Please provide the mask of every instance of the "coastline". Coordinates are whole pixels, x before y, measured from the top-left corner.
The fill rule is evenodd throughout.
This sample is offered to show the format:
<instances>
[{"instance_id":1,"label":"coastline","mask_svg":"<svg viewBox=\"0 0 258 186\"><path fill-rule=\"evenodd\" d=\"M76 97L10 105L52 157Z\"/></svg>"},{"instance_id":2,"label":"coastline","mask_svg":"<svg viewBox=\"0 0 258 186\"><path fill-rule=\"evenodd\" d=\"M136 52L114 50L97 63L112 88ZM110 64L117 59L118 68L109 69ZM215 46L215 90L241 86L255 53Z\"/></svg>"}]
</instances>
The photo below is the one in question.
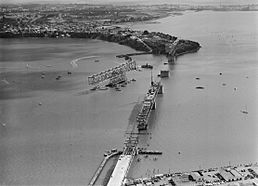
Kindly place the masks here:
<instances>
[{"instance_id":1,"label":"coastline","mask_svg":"<svg viewBox=\"0 0 258 186\"><path fill-rule=\"evenodd\" d=\"M81 32L83 33L75 32L66 33L62 32L56 33L51 33L47 35L43 33L22 33L18 34L10 33L0 33L0 38L60 38L56 36L62 35L66 34L64 35L74 38L99 39L100 40L117 43L123 45L130 47L138 51L145 52L151 54L157 55L162 54L168 56L170 52L165 47L172 45L175 40L177 40L177 37L162 33L158 32L152 32L145 31L139 34L139 31L124 30L120 30L121 34L114 33L110 32L99 31L93 32ZM179 40L179 46L174 48L176 57L182 55L189 53L196 52L200 49L200 45L198 42L187 40ZM154 37L159 38L154 41L150 40ZM147 32L147 34L143 33Z\"/></svg>"},{"instance_id":2,"label":"coastline","mask_svg":"<svg viewBox=\"0 0 258 186\"><path fill-rule=\"evenodd\" d=\"M182 172L170 173L170 170L168 173L158 174L157 173L158 170L153 169L153 175L149 175L145 178L138 178L131 180L127 180L126 186L133 185L151 185L155 183L160 184L164 184L181 185L185 185L185 186L190 184L195 186L202 185L206 186L219 185L225 186L234 184L241 185L256 185L258 182L258 163L251 164L243 164L232 166L231 165L218 168L212 168L196 170L188 172Z\"/></svg>"}]
</instances>

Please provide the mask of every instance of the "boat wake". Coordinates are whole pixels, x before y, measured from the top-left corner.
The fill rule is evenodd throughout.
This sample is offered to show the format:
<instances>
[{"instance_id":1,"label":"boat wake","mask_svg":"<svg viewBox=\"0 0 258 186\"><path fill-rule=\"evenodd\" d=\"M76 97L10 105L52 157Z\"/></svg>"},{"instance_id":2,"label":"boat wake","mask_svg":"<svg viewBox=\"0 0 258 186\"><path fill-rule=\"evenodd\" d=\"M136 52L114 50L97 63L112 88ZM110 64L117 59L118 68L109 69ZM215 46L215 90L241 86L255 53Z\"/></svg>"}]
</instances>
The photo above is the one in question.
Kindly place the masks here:
<instances>
[{"instance_id":1,"label":"boat wake","mask_svg":"<svg viewBox=\"0 0 258 186\"><path fill-rule=\"evenodd\" d=\"M71 64L73 68L77 68L78 66L77 62L83 59L89 59L98 57L100 56L87 56L83 57L77 58L71 61L70 64Z\"/></svg>"}]
</instances>

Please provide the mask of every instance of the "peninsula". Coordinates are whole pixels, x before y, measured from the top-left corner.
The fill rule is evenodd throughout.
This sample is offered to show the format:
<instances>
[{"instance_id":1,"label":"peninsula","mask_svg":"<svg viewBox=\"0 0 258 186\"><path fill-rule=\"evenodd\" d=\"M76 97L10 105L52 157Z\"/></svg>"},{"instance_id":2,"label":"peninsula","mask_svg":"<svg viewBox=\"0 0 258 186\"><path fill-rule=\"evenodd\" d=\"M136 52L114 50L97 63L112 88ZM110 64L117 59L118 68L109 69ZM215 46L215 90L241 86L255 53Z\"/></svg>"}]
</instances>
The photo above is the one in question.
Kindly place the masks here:
<instances>
[{"instance_id":1,"label":"peninsula","mask_svg":"<svg viewBox=\"0 0 258 186\"><path fill-rule=\"evenodd\" d=\"M142 31L133 30L125 25L117 26L118 23L130 22L149 21L167 16L171 14L171 12L167 10L166 11L157 6L149 7L140 6L139 8L128 6L109 6L111 7L92 5L53 5L53 7L38 5L31 6L27 5L16 6L12 5L12 6L1 7L1 12L3 16L0 19L0 38L42 37L59 38L71 37L72 38L79 38L98 39L106 41L113 42L130 47L145 54L167 55L169 59L171 56L175 57L186 53L199 51L200 43L194 41L179 39L177 37L158 32L150 32L146 30ZM138 15L133 17L127 16L132 14ZM143 10L148 10L147 13L141 13ZM150 8L154 8L151 14L150 12ZM140 53L134 53L137 55ZM86 14L85 12L90 11Z\"/></svg>"}]
</instances>

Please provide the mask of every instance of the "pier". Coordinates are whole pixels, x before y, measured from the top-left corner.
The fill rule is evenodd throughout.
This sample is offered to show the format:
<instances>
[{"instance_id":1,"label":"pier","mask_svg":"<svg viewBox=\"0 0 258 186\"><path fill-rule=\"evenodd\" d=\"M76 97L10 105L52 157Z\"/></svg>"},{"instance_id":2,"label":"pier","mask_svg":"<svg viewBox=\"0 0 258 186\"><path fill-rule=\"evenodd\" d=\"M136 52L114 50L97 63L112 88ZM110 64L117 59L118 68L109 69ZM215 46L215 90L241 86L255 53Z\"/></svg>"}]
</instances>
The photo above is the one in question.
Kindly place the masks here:
<instances>
[{"instance_id":1,"label":"pier","mask_svg":"<svg viewBox=\"0 0 258 186\"><path fill-rule=\"evenodd\" d=\"M118 152L114 152L104 157L104 158L96 171L91 180L89 184L87 185L89 186L93 186L97 180L101 173L108 160L112 157L116 155L122 154L122 151L116 151Z\"/></svg>"},{"instance_id":2,"label":"pier","mask_svg":"<svg viewBox=\"0 0 258 186\"><path fill-rule=\"evenodd\" d=\"M115 56L118 58L131 57L129 56L143 55L152 54L152 52L137 52L135 53L123 54Z\"/></svg>"}]
</instances>

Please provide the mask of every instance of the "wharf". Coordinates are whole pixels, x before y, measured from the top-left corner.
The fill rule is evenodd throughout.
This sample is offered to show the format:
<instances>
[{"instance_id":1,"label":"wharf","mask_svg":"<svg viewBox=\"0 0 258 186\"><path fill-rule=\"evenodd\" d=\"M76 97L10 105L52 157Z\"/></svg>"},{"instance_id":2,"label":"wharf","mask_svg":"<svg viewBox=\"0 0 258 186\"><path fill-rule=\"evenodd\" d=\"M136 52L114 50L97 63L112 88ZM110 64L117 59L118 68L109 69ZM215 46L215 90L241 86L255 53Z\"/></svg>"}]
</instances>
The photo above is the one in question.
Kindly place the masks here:
<instances>
[{"instance_id":1,"label":"wharf","mask_svg":"<svg viewBox=\"0 0 258 186\"><path fill-rule=\"evenodd\" d=\"M112 174L108 183L107 186L119 186L123 185L125 178L129 170L129 169L134 157L134 155L121 155Z\"/></svg>"},{"instance_id":2,"label":"wharf","mask_svg":"<svg viewBox=\"0 0 258 186\"><path fill-rule=\"evenodd\" d=\"M132 56L139 55L143 55L152 54L152 52L136 52L138 53L134 53L124 54L118 55L115 57L119 58L122 58Z\"/></svg>"},{"instance_id":3,"label":"wharf","mask_svg":"<svg viewBox=\"0 0 258 186\"><path fill-rule=\"evenodd\" d=\"M138 150L138 154L142 154L155 155L162 155L162 152L160 151L146 150Z\"/></svg>"},{"instance_id":4,"label":"wharf","mask_svg":"<svg viewBox=\"0 0 258 186\"><path fill-rule=\"evenodd\" d=\"M152 186L169 185L178 186L176 185L185 186L190 186L188 185L197 186L214 186L212 185L229 186L236 185L245 186L258 185L258 163L253 164L248 164L232 166L227 166L218 168L214 168L204 169L188 172L184 172L170 173L159 174L153 175L147 178L141 178L133 179L127 182L124 186L143 186L148 185Z\"/></svg>"},{"instance_id":5,"label":"wharf","mask_svg":"<svg viewBox=\"0 0 258 186\"><path fill-rule=\"evenodd\" d=\"M114 152L104 157L103 161L101 163L96 171L89 184L87 185L89 186L93 186L97 180L103 169L108 160L112 157L116 155L122 154L122 151L116 151L118 152Z\"/></svg>"}]
</instances>

